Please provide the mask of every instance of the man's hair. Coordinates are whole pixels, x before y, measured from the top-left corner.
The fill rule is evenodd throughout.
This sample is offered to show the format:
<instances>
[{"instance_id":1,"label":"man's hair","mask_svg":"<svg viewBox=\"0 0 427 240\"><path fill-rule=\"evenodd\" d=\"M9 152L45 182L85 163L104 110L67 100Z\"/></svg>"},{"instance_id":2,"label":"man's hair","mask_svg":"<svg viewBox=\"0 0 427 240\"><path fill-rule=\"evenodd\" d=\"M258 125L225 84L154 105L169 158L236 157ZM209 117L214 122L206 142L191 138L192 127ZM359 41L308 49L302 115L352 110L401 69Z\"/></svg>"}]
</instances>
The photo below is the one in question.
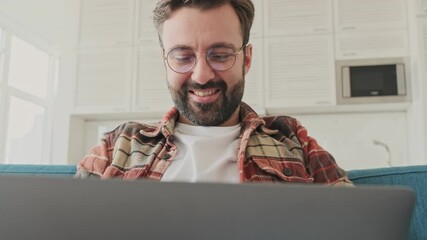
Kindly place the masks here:
<instances>
[{"instance_id":1,"label":"man's hair","mask_svg":"<svg viewBox=\"0 0 427 240\"><path fill-rule=\"evenodd\" d=\"M159 0L153 12L153 22L158 34L161 47L163 47L163 43L161 37L162 28L163 24L171 15L175 10L185 7L198 8L204 10L212 9L227 4L231 4L237 15L240 21L241 28L241 32L243 36L243 45L246 45L248 43L250 35L250 31L254 17L254 13L255 11L254 6L251 0Z\"/></svg>"}]
</instances>

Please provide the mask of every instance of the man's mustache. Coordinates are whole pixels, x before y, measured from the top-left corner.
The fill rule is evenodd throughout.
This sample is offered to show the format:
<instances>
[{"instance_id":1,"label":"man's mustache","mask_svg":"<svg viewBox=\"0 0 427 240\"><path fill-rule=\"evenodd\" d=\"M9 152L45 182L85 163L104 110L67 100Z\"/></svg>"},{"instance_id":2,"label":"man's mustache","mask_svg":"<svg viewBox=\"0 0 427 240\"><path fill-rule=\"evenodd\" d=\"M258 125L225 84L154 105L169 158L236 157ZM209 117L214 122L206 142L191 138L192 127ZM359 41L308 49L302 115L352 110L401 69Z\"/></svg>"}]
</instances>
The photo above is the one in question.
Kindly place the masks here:
<instances>
[{"instance_id":1,"label":"man's mustache","mask_svg":"<svg viewBox=\"0 0 427 240\"><path fill-rule=\"evenodd\" d=\"M224 90L228 89L226 84L223 80L215 81L211 80L204 84L203 85L196 82L190 82L190 81L183 84L182 89L186 91L187 91L190 89L200 89L217 88Z\"/></svg>"}]
</instances>

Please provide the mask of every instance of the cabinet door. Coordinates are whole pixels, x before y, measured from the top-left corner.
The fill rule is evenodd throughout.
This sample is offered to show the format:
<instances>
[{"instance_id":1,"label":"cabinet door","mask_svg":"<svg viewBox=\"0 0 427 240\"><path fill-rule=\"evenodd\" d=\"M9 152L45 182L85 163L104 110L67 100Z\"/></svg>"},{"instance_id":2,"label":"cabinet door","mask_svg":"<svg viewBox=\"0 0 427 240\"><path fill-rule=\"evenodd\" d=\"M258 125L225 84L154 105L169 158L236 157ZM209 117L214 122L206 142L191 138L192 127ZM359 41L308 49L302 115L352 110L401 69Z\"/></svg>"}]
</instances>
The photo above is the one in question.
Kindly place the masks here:
<instances>
[{"instance_id":1,"label":"cabinet door","mask_svg":"<svg viewBox=\"0 0 427 240\"><path fill-rule=\"evenodd\" d=\"M419 37L418 35L418 40L420 43L419 47L420 49L421 64L423 64L423 67L422 67L425 72L426 76L427 74L427 18L421 18L417 20L419 25L418 29Z\"/></svg>"},{"instance_id":2,"label":"cabinet door","mask_svg":"<svg viewBox=\"0 0 427 240\"><path fill-rule=\"evenodd\" d=\"M401 57L408 56L409 52L407 23L406 0L334 0L335 13L336 53L336 59L351 59L374 58Z\"/></svg>"},{"instance_id":3,"label":"cabinet door","mask_svg":"<svg viewBox=\"0 0 427 240\"><path fill-rule=\"evenodd\" d=\"M263 93L264 95L263 82L264 82L263 77L263 62L264 64L263 55L263 39L253 39L250 41L253 46L252 57L252 62L251 67L249 71L245 77L245 87L244 92L243 101L250 105L256 111L260 114L262 114L265 112L264 107L264 101Z\"/></svg>"},{"instance_id":4,"label":"cabinet door","mask_svg":"<svg viewBox=\"0 0 427 240\"><path fill-rule=\"evenodd\" d=\"M137 30L135 31L137 36L137 44L150 44L158 41L158 35L152 20L153 12L157 2L157 0L138 0L136 3L136 8L138 12L137 17Z\"/></svg>"},{"instance_id":5,"label":"cabinet door","mask_svg":"<svg viewBox=\"0 0 427 240\"><path fill-rule=\"evenodd\" d=\"M94 47L117 46L131 46L133 39L134 5L134 0L82 0L81 3L80 28L79 48Z\"/></svg>"},{"instance_id":6,"label":"cabinet door","mask_svg":"<svg viewBox=\"0 0 427 240\"><path fill-rule=\"evenodd\" d=\"M335 32L362 31L360 30L389 29L401 29L407 27L406 6L406 0L334 0L335 16Z\"/></svg>"},{"instance_id":7,"label":"cabinet door","mask_svg":"<svg viewBox=\"0 0 427 240\"><path fill-rule=\"evenodd\" d=\"M266 90L265 94L267 107L274 108L311 106L336 105L335 90L333 38L329 33L325 35L311 35L292 37L271 38L265 41L265 68Z\"/></svg>"},{"instance_id":8,"label":"cabinet door","mask_svg":"<svg viewBox=\"0 0 427 240\"><path fill-rule=\"evenodd\" d=\"M301 34L331 33L333 29L333 25L332 0L297 0L299 1L291 0L265 0L263 8L264 16L264 34L267 36L277 36Z\"/></svg>"},{"instance_id":9,"label":"cabinet door","mask_svg":"<svg viewBox=\"0 0 427 240\"><path fill-rule=\"evenodd\" d=\"M81 50L78 55L77 83L76 88L75 101L76 113L105 113L124 112L130 110L130 101L131 65L131 61L132 55L131 48L110 48L104 49Z\"/></svg>"},{"instance_id":10,"label":"cabinet door","mask_svg":"<svg viewBox=\"0 0 427 240\"><path fill-rule=\"evenodd\" d=\"M416 5L417 15L420 16L426 16L427 14L427 0L416 0Z\"/></svg>"},{"instance_id":11,"label":"cabinet door","mask_svg":"<svg viewBox=\"0 0 427 240\"><path fill-rule=\"evenodd\" d=\"M404 57L409 55L408 32L406 29L399 29L395 30L371 31L361 32L341 33L336 35L336 59L352 59L375 58L400 57Z\"/></svg>"},{"instance_id":12,"label":"cabinet door","mask_svg":"<svg viewBox=\"0 0 427 240\"><path fill-rule=\"evenodd\" d=\"M137 72L136 81L134 85L134 111L151 112L166 112L173 104L167 85L165 67L162 58L162 51L157 42L154 43L145 45L140 45L137 54Z\"/></svg>"},{"instance_id":13,"label":"cabinet door","mask_svg":"<svg viewBox=\"0 0 427 240\"><path fill-rule=\"evenodd\" d=\"M250 36L251 34L251 38L259 38L263 36L263 9L264 1L268 1L266 0L254 0L251 2L253 2L255 9L255 16L252 24L251 31Z\"/></svg>"}]
</instances>

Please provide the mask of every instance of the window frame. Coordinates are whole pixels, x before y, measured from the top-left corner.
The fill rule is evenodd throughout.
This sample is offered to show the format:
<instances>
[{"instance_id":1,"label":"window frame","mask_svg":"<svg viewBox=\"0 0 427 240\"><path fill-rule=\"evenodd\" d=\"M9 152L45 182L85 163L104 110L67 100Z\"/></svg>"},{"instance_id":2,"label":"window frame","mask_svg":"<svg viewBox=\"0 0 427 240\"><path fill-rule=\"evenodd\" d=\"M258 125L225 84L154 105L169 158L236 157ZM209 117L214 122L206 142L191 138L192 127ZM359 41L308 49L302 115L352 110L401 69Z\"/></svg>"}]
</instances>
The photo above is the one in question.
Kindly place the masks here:
<instances>
[{"instance_id":1,"label":"window frame","mask_svg":"<svg viewBox=\"0 0 427 240\"><path fill-rule=\"evenodd\" d=\"M53 162L51 158L52 152L51 148L52 144L53 116L53 101L55 92L57 88L59 65L59 53L52 48L45 42L24 29L18 25L8 22L0 22L0 30L2 33L0 37L0 113L0 134L0 149L0 163L6 163L15 164L7 161L6 151L8 135L8 125L10 100L12 96L45 108L45 113L42 132L43 132L42 141L42 155L39 164L52 164ZM46 98L41 98L19 89L9 86L8 81L8 75L11 53L11 46L12 36L16 37L22 40L36 48L46 53L49 57L49 61L47 87L47 91Z\"/></svg>"}]
</instances>

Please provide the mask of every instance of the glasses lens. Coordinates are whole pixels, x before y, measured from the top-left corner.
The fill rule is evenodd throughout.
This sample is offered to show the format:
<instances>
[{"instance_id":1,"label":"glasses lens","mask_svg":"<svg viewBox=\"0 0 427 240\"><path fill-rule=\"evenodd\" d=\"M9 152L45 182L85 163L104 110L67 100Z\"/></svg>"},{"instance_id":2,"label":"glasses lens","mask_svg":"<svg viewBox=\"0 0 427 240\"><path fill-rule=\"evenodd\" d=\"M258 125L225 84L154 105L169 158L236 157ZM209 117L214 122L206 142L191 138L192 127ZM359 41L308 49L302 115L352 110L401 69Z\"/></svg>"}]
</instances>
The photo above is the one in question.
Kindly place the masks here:
<instances>
[{"instance_id":1,"label":"glasses lens","mask_svg":"<svg viewBox=\"0 0 427 240\"><path fill-rule=\"evenodd\" d=\"M180 73L185 73L190 71L194 66L196 61L196 57L194 53L191 49L179 48L175 48L168 53L167 60L169 67L174 71Z\"/></svg>"},{"instance_id":2,"label":"glasses lens","mask_svg":"<svg viewBox=\"0 0 427 240\"><path fill-rule=\"evenodd\" d=\"M216 70L220 71L224 71L229 69L234 65L236 58L236 54L234 50L234 49L227 47L216 47L211 49L210 49L207 54L207 59L211 67Z\"/></svg>"}]
</instances>

